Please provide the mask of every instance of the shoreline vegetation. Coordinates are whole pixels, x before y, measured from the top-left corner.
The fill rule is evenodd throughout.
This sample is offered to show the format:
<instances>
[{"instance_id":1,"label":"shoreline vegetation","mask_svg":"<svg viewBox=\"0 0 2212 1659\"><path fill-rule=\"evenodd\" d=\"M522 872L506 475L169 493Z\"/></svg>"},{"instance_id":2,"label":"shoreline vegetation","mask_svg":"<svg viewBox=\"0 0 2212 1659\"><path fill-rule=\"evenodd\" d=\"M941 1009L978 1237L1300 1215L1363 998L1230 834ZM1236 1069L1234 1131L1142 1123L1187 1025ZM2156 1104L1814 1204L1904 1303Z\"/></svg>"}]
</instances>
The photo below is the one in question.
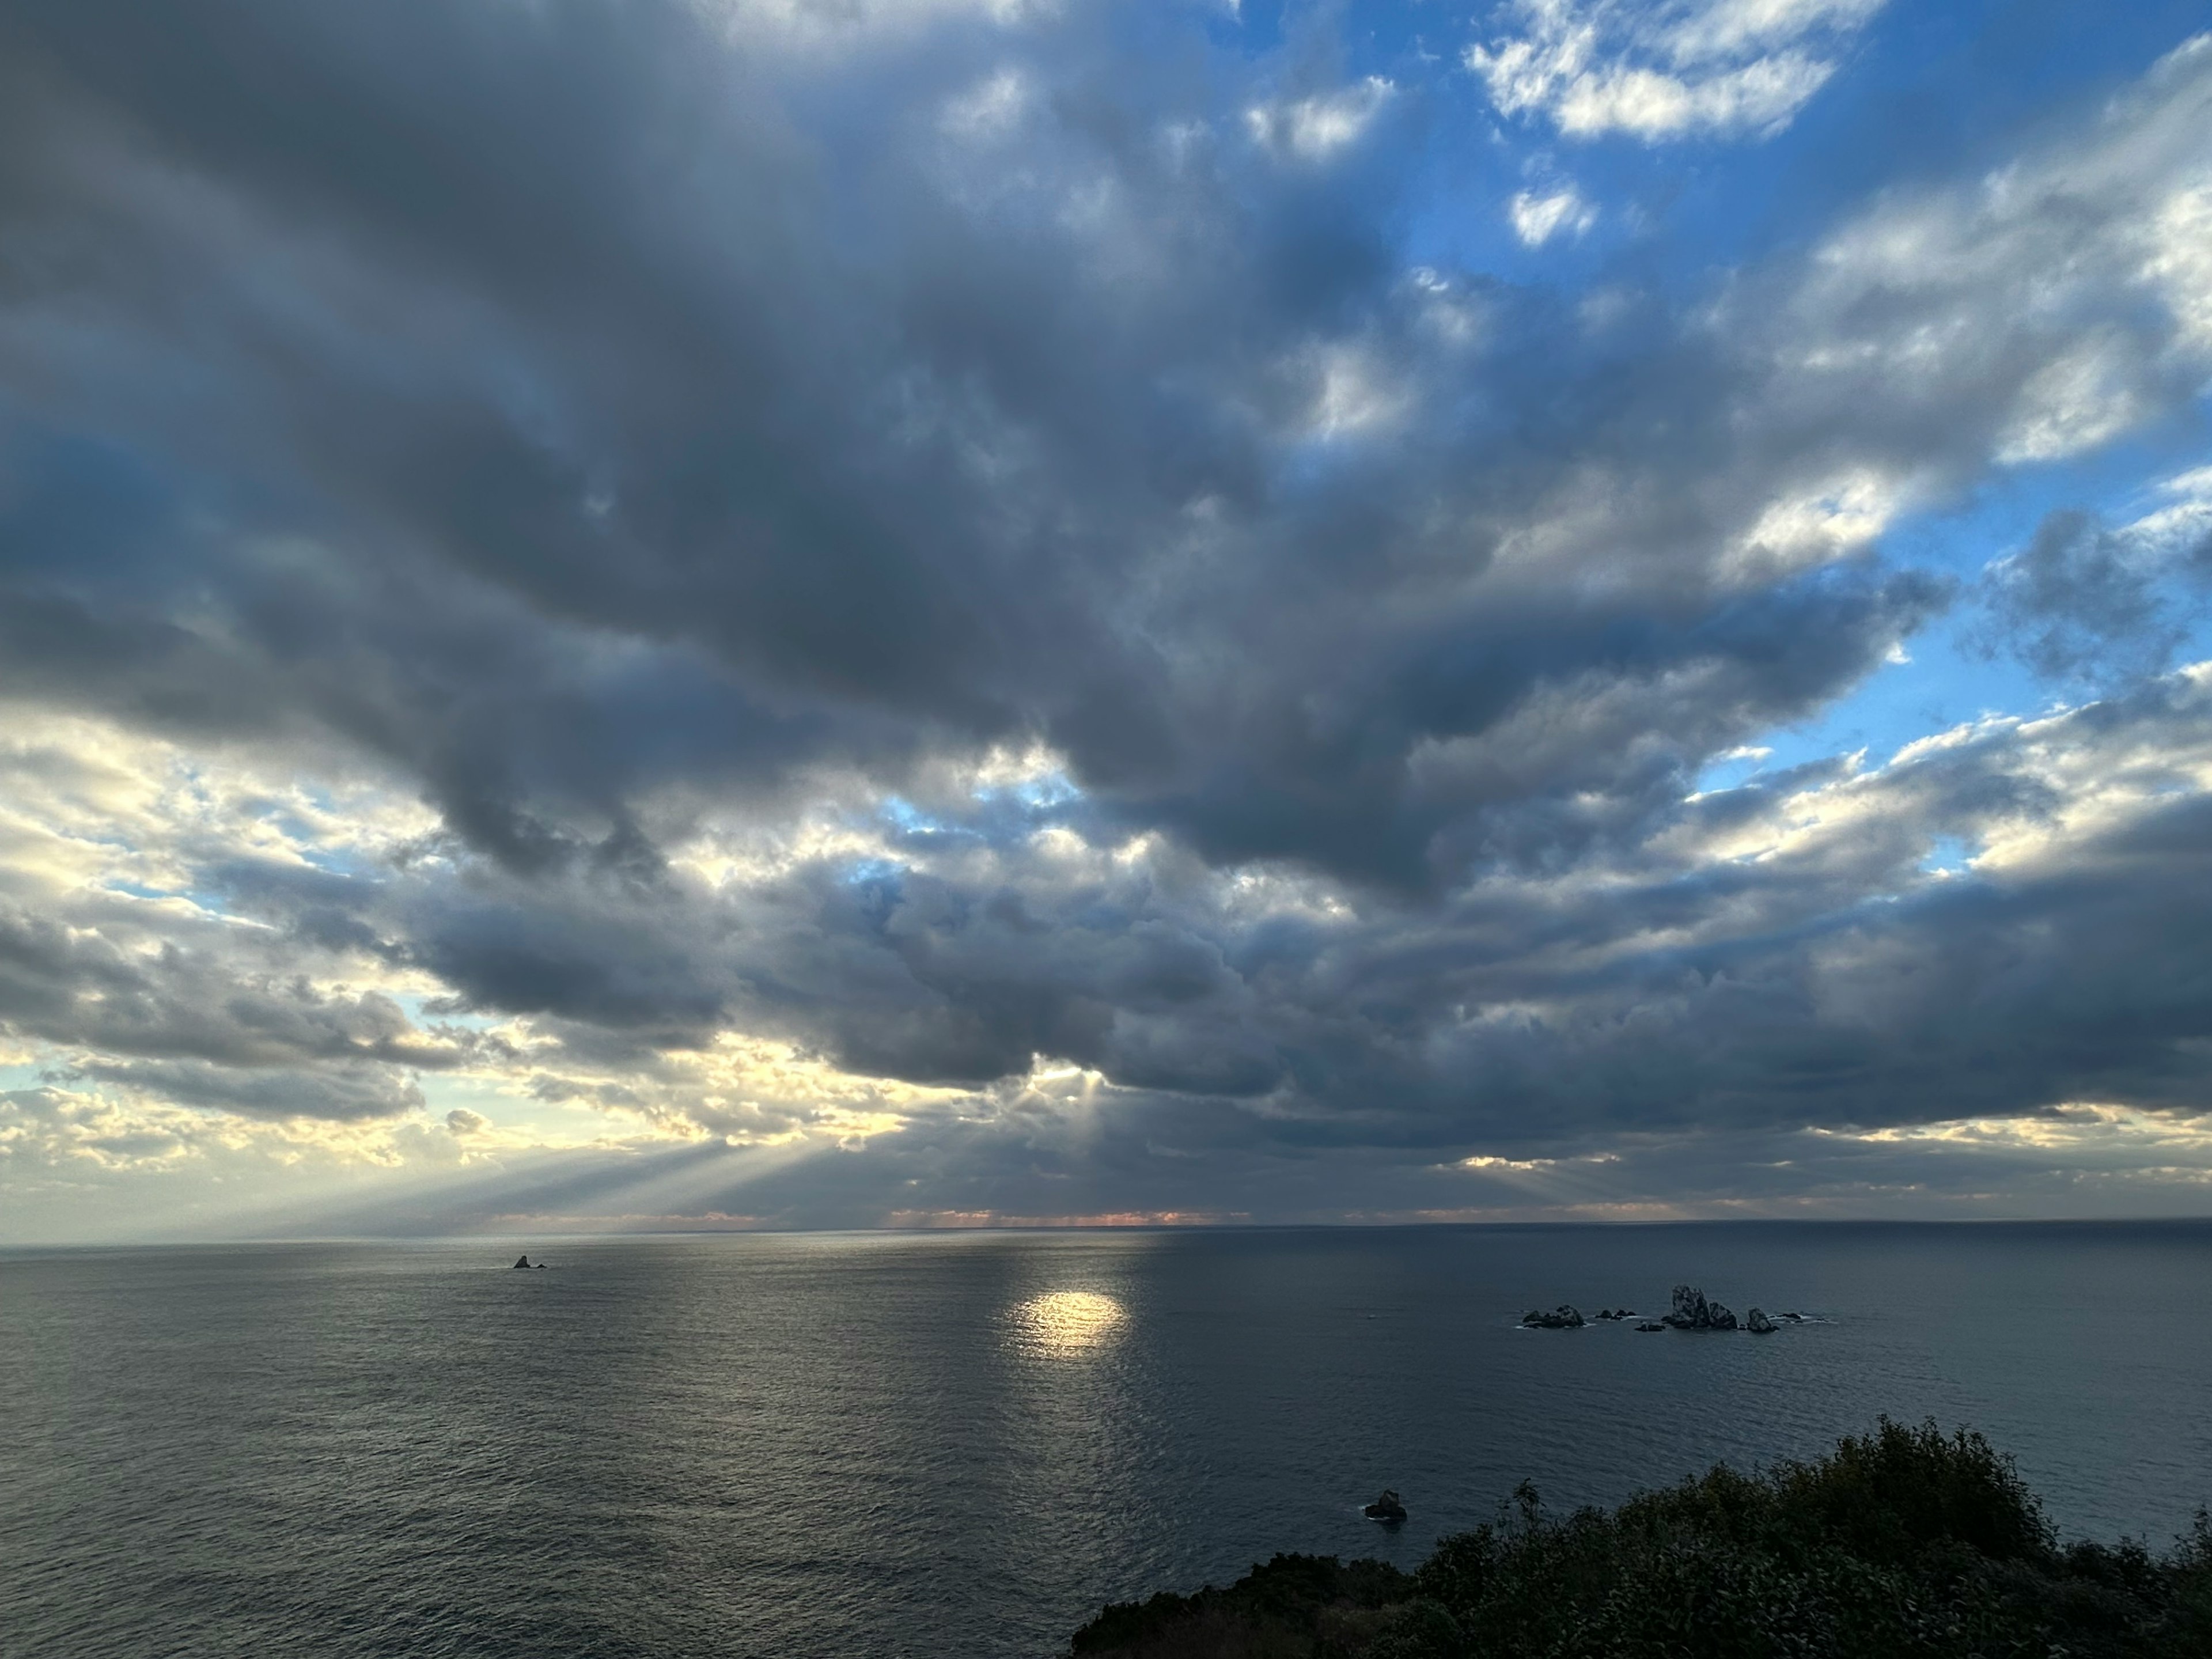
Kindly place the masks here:
<instances>
[{"instance_id":1,"label":"shoreline vegetation","mask_svg":"<svg viewBox=\"0 0 2212 1659\"><path fill-rule=\"evenodd\" d=\"M2193 1528L2158 1554L2141 1543L2062 1542L2012 1463L1977 1432L1883 1419L1870 1434L1844 1437L1826 1457L1741 1474L1724 1465L1606 1510L1591 1507L1554 1520L1525 1481L1492 1522L1444 1539L1413 1572L1379 1561L1279 1554L1231 1586L1109 1606L1072 1638L1073 1659L2203 1659L2212 1653L2212 1519L2200 1508Z\"/></svg>"}]
</instances>

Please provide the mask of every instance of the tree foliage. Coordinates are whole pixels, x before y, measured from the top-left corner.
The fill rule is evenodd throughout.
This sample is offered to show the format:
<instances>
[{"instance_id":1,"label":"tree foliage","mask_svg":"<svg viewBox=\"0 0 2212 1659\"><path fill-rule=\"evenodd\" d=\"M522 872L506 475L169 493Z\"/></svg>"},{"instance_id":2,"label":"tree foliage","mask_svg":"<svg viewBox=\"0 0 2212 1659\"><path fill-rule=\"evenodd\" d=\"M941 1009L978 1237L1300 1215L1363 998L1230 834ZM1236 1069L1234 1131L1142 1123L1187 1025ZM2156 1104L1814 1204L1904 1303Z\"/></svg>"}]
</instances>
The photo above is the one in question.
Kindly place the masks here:
<instances>
[{"instance_id":1,"label":"tree foliage","mask_svg":"<svg viewBox=\"0 0 2212 1659\"><path fill-rule=\"evenodd\" d=\"M2212 1520L2201 1510L2193 1529L2161 1556L2135 1542L2062 1544L2012 1463L1978 1433L1881 1420L1871 1434L1845 1437L1825 1457L1743 1474L1725 1466L1606 1510L1589 1507L1554 1519L1525 1482L1491 1523L1446 1539L1414 1574L1375 1562L1280 1554L1231 1587L1110 1607L1073 1638L1073 1654L1099 1659L2199 1659L2212 1655Z\"/></svg>"}]
</instances>

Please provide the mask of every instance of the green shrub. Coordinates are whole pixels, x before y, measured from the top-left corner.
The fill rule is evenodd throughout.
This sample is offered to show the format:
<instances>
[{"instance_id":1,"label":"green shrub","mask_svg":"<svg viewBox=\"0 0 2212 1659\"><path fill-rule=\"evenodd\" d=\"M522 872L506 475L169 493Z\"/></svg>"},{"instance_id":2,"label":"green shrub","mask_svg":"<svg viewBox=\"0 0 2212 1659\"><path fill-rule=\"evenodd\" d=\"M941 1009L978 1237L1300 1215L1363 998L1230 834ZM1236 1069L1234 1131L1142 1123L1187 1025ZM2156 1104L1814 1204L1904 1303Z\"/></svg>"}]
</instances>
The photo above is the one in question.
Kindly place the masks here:
<instances>
[{"instance_id":1,"label":"green shrub","mask_svg":"<svg viewBox=\"0 0 2212 1659\"><path fill-rule=\"evenodd\" d=\"M1414 1575L1377 1563L1281 1555L1230 1588L1109 1607L1074 1638L1076 1655L1145 1659L2212 1659L2212 1518L2206 1516L2163 1558L2135 1543L2059 1545L2034 1494L1978 1433L1881 1420L1869 1436L1844 1437L1826 1457L1747 1474L1723 1467L1606 1511L1589 1507L1554 1520L1525 1482L1490 1524L1445 1539Z\"/></svg>"}]
</instances>

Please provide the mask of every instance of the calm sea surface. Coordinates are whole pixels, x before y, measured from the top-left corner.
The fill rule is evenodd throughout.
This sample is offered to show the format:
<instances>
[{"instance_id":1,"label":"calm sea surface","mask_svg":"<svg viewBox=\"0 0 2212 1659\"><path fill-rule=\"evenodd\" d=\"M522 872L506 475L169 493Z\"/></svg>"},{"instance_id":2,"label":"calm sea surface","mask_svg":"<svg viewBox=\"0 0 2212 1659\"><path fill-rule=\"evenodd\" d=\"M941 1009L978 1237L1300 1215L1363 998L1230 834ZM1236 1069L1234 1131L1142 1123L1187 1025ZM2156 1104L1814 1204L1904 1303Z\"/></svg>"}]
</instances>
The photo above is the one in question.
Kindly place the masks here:
<instances>
[{"instance_id":1,"label":"calm sea surface","mask_svg":"<svg viewBox=\"0 0 2212 1659\"><path fill-rule=\"evenodd\" d=\"M1410 1565L1529 1476L1553 1505L1611 1501L1708 1465L1809 1455L1881 1413L1979 1425L2018 1462L2067 1531L2165 1541L2212 1492L2212 1226L1776 1226L750 1237L257 1246L0 1254L0 1643L12 1659L137 1659L140 1656L724 1656L1052 1655L1102 1601L1229 1579L1278 1549L1378 1554ZM1727 1304L1824 1316L1770 1337L1516 1330L1529 1304L1663 1308L1669 1285L1686 1278ZM1361 1519L1358 1506L1386 1484L1401 1491L1413 1518L1395 1535ZM525 1243L551 1271L510 1269Z\"/></svg>"}]
</instances>

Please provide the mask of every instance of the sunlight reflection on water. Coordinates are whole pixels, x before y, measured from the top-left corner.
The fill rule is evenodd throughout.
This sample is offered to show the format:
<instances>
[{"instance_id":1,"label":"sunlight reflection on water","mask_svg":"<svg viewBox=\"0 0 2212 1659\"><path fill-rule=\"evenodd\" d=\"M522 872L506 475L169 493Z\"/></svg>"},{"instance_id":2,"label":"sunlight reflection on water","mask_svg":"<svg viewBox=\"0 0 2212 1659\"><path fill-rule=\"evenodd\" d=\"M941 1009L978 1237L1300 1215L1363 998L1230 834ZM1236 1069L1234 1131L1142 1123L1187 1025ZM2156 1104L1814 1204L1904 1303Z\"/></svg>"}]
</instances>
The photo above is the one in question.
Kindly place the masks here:
<instances>
[{"instance_id":1,"label":"sunlight reflection on water","mask_svg":"<svg viewBox=\"0 0 2212 1659\"><path fill-rule=\"evenodd\" d=\"M1030 1352L1053 1358L1070 1357L1099 1348L1112 1340L1124 1327L1127 1316L1121 1304L1109 1296L1092 1291L1056 1291L1033 1297L1016 1306L1011 1320L1018 1344Z\"/></svg>"}]
</instances>

